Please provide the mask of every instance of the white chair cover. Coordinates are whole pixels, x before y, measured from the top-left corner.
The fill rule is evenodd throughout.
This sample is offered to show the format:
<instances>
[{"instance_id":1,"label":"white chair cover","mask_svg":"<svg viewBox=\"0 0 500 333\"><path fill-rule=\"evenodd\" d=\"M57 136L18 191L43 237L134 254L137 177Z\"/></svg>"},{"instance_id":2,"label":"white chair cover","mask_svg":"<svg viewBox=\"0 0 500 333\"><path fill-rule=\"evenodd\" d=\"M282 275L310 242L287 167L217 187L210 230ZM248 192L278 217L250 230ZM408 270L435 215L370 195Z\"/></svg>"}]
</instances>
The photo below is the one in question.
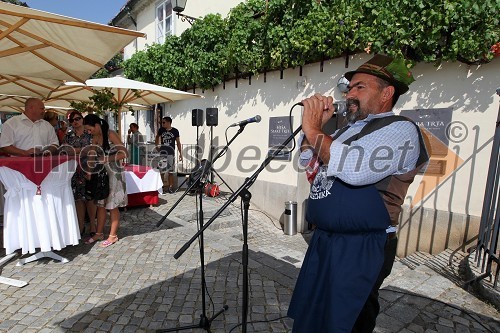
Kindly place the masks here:
<instances>
[{"instance_id":1,"label":"white chair cover","mask_svg":"<svg viewBox=\"0 0 500 333\"><path fill-rule=\"evenodd\" d=\"M37 195L37 186L19 172L6 167L0 167L0 180L6 188L4 214L4 246L8 255L18 249L21 249L23 254L36 252L36 248L40 248L42 252L61 249L68 245L77 245L80 238L79 230L74 201L70 180L76 169L76 161L72 160L61 164L52 170L41 183L41 195Z\"/></svg>"}]
</instances>

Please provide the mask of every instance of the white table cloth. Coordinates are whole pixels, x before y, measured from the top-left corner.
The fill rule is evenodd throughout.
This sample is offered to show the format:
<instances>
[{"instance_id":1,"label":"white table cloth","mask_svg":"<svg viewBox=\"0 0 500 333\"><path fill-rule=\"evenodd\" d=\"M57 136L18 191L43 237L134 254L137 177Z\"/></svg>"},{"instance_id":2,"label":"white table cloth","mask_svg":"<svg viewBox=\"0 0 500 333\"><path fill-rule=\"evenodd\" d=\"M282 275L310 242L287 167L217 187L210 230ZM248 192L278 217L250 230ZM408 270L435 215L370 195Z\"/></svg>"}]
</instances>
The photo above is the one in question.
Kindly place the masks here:
<instances>
[{"instance_id":1,"label":"white table cloth","mask_svg":"<svg viewBox=\"0 0 500 333\"><path fill-rule=\"evenodd\" d=\"M40 194L36 195L38 187L21 173L7 167L0 167L0 180L6 189L4 207L4 246L6 250L6 254L10 254L21 248L22 254L35 253L37 248L46 256L54 257L49 252L53 250L60 250L68 245L75 245L79 243L80 235L70 180L76 169L77 161L69 160L57 166L49 172L40 185ZM35 259L42 257L38 255Z\"/></svg>"},{"instance_id":2,"label":"white table cloth","mask_svg":"<svg viewBox=\"0 0 500 333\"><path fill-rule=\"evenodd\" d=\"M127 194L131 194L144 192L157 191L160 193L162 193L163 182L160 174L157 170L153 169L149 169L146 173L141 179L132 171L125 171L125 175L126 183Z\"/></svg>"}]
</instances>

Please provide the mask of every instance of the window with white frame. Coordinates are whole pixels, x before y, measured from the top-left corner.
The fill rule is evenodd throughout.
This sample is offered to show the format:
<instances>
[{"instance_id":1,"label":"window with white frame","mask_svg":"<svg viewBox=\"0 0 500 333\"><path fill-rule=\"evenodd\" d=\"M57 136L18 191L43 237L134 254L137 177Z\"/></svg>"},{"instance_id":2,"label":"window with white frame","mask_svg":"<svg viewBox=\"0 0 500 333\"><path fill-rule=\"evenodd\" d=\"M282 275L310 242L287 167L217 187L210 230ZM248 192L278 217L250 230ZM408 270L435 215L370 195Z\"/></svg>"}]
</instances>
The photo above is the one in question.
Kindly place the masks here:
<instances>
[{"instance_id":1,"label":"window with white frame","mask_svg":"<svg viewBox=\"0 0 500 333\"><path fill-rule=\"evenodd\" d=\"M161 2L157 5L156 10L156 42L160 44L164 43L166 37L172 34L173 30L172 5L170 0L165 1Z\"/></svg>"}]
</instances>

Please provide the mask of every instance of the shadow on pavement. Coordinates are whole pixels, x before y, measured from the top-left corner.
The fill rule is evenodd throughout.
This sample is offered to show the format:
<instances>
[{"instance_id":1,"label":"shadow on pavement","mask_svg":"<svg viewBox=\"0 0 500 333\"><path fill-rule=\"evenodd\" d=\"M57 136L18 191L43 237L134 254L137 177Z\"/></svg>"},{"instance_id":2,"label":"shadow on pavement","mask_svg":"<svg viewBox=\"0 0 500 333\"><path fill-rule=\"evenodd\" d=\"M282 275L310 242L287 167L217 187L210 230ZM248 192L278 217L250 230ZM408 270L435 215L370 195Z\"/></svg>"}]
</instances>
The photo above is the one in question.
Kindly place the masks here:
<instances>
[{"instance_id":1,"label":"shadow on pavement","mask_svg":"<svg viewBox=\"0 0 500 333\"><path fill-rule=\"evenodd\" d=\"M458 306L450 304L405 290L400 288L392 287L385 287L380 290L380 297L381 313L377 320L377 325L375 332L393 333L406 331L421 332L500 332L500 322L490 317L464 309Z\"/></svg>"},{"instance_id":2,"label":"shadow on pavement","mask_svg":"<svg viewBox=\"0 0 500 333\"><path fill-rule=\"evenodd\" d=\"M81 304L89 309L61 321L57 325L69 332L81 332L87 330L119 331L123 329L127 331L135 331L139 330L152 331L157 329L198 324L202 308L200 267L181 272L187 263L181 258L177 261L173 260L179 267L180 274L122 296L116 294L120 287L111 285L102 289L101 300L112 299L108 302L95 306L89 302ZM250 251L249 259L249 309L248 328L250 332L288 332L292 321L287 318L275 320L286 315L287 310L298 269L284 261L277 260L263 253ZM230 308L214 320L211 326L212 332L227 332L241 322L242 286L241 253L234 253L207 264L205 269L207 290L210 296L206 298L206 316L210 317L226 303ZM199 255L197 246L191 253L193 260ZM234 332L239 332L241 328L236 328ZM140 273L131 273L131 277ZM269 321L270 323L252 321Z\"/></svg>"}]
</instances>

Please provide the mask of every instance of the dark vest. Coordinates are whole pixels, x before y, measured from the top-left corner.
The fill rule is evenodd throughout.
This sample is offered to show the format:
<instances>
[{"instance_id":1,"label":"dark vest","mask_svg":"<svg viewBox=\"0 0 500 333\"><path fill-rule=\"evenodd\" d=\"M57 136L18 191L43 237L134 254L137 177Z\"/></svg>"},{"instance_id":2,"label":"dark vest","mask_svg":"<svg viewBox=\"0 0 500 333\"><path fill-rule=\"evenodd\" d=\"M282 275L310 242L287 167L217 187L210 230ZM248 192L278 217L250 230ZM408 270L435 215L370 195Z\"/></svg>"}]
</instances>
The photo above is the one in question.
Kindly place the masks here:
<instances>
[{"instance_id":1,"label":"dark vest","mask_svg":"<svg viewBox=\"0 0 500 333\"><path fill-rule=\"evenodd\" d=\"M397 121L409 121L416 127L419 138L420 153L416 165L415 169L403 174L389 176L374 184L381 195L390 216L391 225L397 225L399 222L399 216L402 209L401 207L403 203L409 187L418 172L422 169L429 158L421 132L418 126L411 119L398 115L394 115L380 118L375 118L368 122L359 133L342 142L348 146L354 141L359 139L364 136L376 131ZM346 126L338 131L333 137L334 141L336 139L350 127Z\"/></svg>"}]
</instances>

